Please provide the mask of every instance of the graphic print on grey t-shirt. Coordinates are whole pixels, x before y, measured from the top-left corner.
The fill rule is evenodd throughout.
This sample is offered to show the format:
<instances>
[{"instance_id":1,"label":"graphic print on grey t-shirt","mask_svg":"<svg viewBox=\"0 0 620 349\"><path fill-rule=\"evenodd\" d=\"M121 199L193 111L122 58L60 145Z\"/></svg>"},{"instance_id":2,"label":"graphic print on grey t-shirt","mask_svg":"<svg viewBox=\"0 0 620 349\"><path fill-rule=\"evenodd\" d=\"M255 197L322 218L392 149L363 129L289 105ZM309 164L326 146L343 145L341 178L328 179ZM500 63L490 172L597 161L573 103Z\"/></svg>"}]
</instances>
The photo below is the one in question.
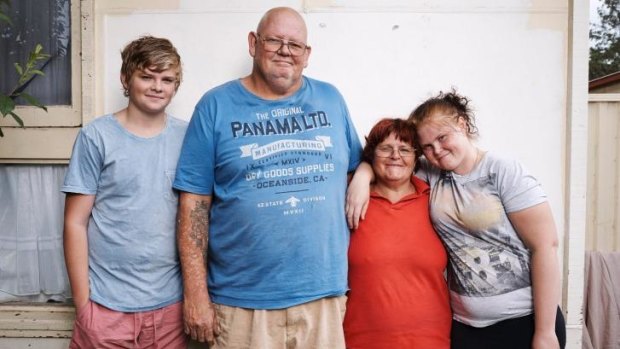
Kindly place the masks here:
<instances>
[{"instance_id":1,"label":"graphic print on grey t-shirt","mask_svg":"<svg viewBox=\"0 0 620 349\"><path fill-rule=\"evenodd\" d=\"M458 294L479 297L504 294L530 285L529 267L527 261L529 257L525 248L516 248L523 245L512 227L499 198L494 192L497 179L495 174L488 174L472 178L458 176L445 172L440 177L432 193L431 206L433 221L447 248L450 258L450 275L449 279L450 289Z\"/></svg>"}]
</instances>

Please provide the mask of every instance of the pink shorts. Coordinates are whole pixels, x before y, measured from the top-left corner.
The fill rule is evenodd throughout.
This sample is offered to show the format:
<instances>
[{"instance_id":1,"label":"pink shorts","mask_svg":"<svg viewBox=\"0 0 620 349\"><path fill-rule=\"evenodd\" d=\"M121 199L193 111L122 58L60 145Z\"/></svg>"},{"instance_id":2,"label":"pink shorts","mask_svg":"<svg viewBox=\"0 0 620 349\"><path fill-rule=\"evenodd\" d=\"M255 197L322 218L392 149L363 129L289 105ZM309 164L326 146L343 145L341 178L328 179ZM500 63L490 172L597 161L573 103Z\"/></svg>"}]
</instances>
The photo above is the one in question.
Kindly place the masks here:
<instances>
[{"instance_id":1,"label":"pink shorts","mask_svg":"<svg viewBox=\"0 0 620 349\"><path fill-rule=\"evenodd\" d=\"M183 349L187 348L188 338L183 331L183 311L181 302L176 303L156 310L132 313L126 313L112 310L93 302L89 301L76 315L70 349L115 348L147 348L154 349L158 348Z\"/></svg>"}]
</instances>

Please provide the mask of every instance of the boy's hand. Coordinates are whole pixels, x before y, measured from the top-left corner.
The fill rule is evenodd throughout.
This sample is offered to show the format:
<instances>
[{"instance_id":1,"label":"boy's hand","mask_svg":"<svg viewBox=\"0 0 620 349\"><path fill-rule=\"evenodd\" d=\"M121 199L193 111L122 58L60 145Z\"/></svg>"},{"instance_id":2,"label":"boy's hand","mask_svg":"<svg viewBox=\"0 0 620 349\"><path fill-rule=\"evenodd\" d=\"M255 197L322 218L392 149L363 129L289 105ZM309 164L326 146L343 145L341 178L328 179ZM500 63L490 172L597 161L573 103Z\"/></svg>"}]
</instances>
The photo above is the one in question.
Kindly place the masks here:
<instances>
[{"instance_id":1,"label":"boy's hand","mask_svg":"<svg viewBox=\"0 0 620 349\"><path fill-rule=\"evenodd\" d=\"M215 338L220 333L219 325L213 305L209 299L208 295L195 295L197 299L185 298L183 315L184 321L184 331L194 340L201 342L207 342L211 346L214 344Z\"/></svg>"}]
</instances>

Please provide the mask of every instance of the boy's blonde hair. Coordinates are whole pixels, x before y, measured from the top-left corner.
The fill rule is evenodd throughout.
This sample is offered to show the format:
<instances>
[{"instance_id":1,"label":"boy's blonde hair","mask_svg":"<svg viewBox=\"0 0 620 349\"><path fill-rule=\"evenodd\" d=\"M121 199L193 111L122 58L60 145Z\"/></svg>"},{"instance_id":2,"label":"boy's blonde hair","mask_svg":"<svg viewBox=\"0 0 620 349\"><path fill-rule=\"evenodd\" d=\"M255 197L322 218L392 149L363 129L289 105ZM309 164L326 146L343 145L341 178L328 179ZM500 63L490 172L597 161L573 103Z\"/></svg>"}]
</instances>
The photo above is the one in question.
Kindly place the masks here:
<instances>
[{"instance_id":1,"label":"boy's blonde hair","mask_svg":"<svg viewBox=\"0 0 620 349\"><path fill-rule=\"evenodd\" d=\"M140 70L148 69L159 72L169 69L177 69L175 86L175 90L177 90L182 80L182 74L181 59L176 49L168 39L149 36L143 36L126 45L121 53L122 61L121 72L125 85L129 85L130 80L134 72ZM124 95L129 97L129 92L125 87Z\"/></svg>"}]
</instances>

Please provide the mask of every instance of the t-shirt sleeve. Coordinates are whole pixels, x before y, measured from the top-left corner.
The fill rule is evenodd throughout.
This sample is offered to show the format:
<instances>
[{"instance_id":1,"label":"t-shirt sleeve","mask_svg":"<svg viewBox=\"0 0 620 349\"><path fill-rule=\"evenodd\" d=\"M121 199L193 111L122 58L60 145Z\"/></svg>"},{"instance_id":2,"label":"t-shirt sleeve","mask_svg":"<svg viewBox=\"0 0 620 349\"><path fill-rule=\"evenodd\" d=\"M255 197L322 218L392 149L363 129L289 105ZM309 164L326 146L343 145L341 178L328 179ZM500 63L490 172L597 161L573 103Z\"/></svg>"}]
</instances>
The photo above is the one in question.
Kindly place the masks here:
<instances>
[{"instance_id":1,"label":"t-shirt sleeve","mask_svg":"<svg viewBox=\"0 0 620 349\"><path fill-rule=\"evenodd\" d=\"M204 99L196 107L193 114L187 129L178 163L173 187L178 190L189 192L202 195L211 195L213 191L214 179L214 156L215 152L214 137L214 128L213 121L208 112L207 108L207 104Z\"/></svg>"},{"instance_id":2,"label":"t-shirt sleeve","mask_svg":"<svg viewBox=\"0 0 620 349\"><path fill-rule=\"evenodd\" d=\"M99 180L102 168L103 160L103 156L100 149L92 137L88 135L84 128L79 132L74 144L72 154L69 165L61 191L67 193L74 193L92 195L97 194Z\"/></svg>"},{"instance_id":3,"label":"t-shirt sleeve","mask_svg":"<svg viewBox=\"0 0 620 349\"><path fill-rule=\"evenodd\" d=\"M416 172L415 171L415 176L424 181L427 183L431 183L431 175L433 171L432 170L431 166L428 162L425 157L421 157L416 160L419 162L419 166Z\"/></svg>"},{"instance_id":4,"label":"t-shirt sleeve","mask_svg":"<svg viewBox=\"0 0 620 349\"><path fill-rule=\"evenodd\" d=\"M349 114L348 109L345 104L344 109L345 109L347 140L350 150L349 155L349 159L348 172L353 172L359 165L361 161L362 148L360 140L356 130L352 121Z\"/></svg>"},{"instance_id":5,"label":"t-shirt sleeve","mask_svg":"<svg viewBox=\"0 0 620 349\"><path fill-rule=\"evenodd\" d=\"M519 211L539 204L548 200L538 180L527 171L524 166L515 160L502 160L497 163L498 167L497 171L498 177L499 190L502 202L505 209L508 213Z\"/></svg>"}]
</instances>

